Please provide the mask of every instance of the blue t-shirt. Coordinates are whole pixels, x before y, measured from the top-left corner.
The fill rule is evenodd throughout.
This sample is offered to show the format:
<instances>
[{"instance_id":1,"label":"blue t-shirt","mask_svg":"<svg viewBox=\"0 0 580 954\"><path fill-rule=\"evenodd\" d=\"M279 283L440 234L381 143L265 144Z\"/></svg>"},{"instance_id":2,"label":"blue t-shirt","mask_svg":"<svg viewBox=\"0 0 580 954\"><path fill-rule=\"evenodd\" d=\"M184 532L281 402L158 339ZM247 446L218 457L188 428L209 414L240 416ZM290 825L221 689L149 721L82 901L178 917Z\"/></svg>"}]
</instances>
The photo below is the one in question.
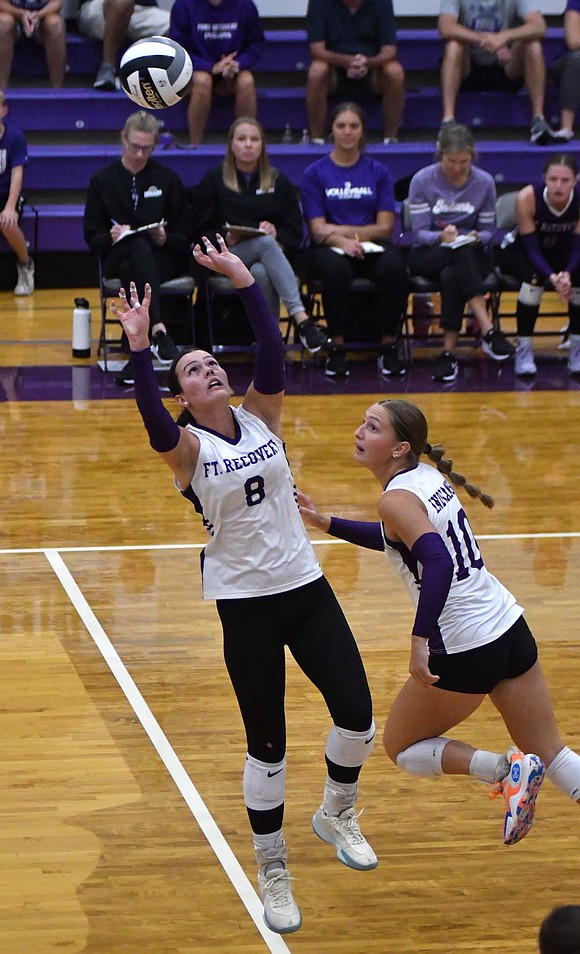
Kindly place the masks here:
<instances>
[{"instance_id":1,"label":"blue t-shirt","mask_svg":"<svg viewBox=\"0 0 580 954\"><path fill-rule=\"evenodd\" d=\"M339 225L367 225L375 223L378 212L385 211L395 212L395 204L391 174L385 166L364 152L354 165L347 167L337 165L328 154L305 169L301 185L301 192L304 215L307 220L318 217L324 218L327 222Z\"/></svg>"},{"instance_id":2,"label":"blue t-shirt","mask_svg":"<svg viewBox=\"0 0 580 954\"><path fill-rule=\"evenodd\" d=\"M565 12L571 11L580 12L580 0L568 0Z\"/></svg>"},{"instance_id":3,"label":"blue t-shirt","mask_svg":"<svg viewBox=\"0 0 580 954\"><path fill-rule=\"evenodd\" d=\"M8 195L10 188L11 173L13 168L17 166L26 166L28 159L26 139L19 129L10 128L8 124L4 123L4 132L0 140L0 195Z\"/></svg>"}]
</instances>

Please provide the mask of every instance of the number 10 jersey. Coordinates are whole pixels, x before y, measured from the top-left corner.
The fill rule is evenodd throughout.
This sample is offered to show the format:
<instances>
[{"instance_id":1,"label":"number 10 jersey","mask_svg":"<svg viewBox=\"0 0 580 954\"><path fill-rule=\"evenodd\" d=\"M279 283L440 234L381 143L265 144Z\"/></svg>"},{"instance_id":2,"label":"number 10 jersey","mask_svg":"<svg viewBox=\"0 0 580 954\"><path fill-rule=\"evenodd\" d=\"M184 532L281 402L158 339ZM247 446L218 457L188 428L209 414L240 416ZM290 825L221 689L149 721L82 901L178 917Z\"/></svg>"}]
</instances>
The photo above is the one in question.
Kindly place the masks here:
<instances>
[{"instance_id":1,"label":"number 10 jersey","mask_svg":"<svg viewBox=\"0 0 580 954\"><path fill-rule=\"evenodd\" d=\"M451 484L432 466L420 462L414 469L394 475L385 490L385 494L395 490L405 490L415 494L425 506L429 519L442 539L452 559L454 567L453 577L447 600L439 618L439 636L429 639L429 648L431 653L454 653L466 651L493 641L503 635L524 612L512 594L487 570L465 512ZM415 605L419 599L423 568L403 543L390 541L385 536L383 527L383 536L387 558L407 588Z\"/></svg>"}]
</instances>

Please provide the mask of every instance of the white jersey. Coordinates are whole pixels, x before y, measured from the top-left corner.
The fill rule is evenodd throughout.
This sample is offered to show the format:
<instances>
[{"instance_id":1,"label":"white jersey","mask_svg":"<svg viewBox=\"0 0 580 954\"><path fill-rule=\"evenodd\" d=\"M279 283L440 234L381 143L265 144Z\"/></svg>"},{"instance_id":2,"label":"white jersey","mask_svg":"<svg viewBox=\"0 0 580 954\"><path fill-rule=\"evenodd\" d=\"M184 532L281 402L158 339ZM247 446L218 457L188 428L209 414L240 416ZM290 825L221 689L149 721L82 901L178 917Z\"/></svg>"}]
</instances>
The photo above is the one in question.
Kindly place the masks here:
<instances>
[{"instance_id":1,"label":"white jersey","mask_svg":"<svg viewBox=\"0 0 580 954\"><path fill-rule=\"evenodd\" d=\"M414 493L425 506L430 520L441 537L453 561L454 573L447 600L439 618L439 635L429 640L430 653L458 653L489 643L503 635L524 612L513 596L486 568L466 515L452 486L434 467L420 462L416 467L396 475L389 481L385 494L395 490L405 490ZM387 558L406 586L415 605L419 602L422 567L403 543L396 543L387 539L382 529Z\"/></svg>"},{"instance_id":2,"label":"white jersey","mask_svg":"<svg viewBox=\"0 0 580 954\"><path fill-rule=\"evenodd\" d=\"M186 425L200 440L200 453L190 487L182 490L202 517L210 538L202 553L203 595L205 599L247 598L284 592L312 582L323 575L314 553L297 506L296 490L285 452L284 442L260 420L242 407L231 407L236 426L236 435L233 440L197 425Z\"/></svg>"}]
</instances>

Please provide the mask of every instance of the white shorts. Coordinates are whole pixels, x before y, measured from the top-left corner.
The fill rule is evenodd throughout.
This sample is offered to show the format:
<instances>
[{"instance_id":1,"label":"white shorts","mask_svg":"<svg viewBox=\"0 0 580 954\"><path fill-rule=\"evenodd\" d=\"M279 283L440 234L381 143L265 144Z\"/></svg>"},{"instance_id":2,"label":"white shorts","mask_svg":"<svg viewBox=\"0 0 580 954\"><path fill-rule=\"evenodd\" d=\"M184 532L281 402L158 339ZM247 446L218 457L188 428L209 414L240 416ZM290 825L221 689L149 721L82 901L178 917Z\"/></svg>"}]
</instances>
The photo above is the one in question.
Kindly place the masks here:
<instances>
[{"instance_id":1,"label":"white shorts","mask_svg":"<svg viewBox=\"0 0 580 954\"><path fill-rule=\"evenodd\" d=\"M170 16L170 10L149 6L143 6L136 3L132 14L127 32L127 37L131 42L151 36L166 34L169 30ZM104 36L104 21L103 6L104 0L87 0L80 7L78 18L79 29L85 36L102 41Z\"/></svg>"}]
</instances>

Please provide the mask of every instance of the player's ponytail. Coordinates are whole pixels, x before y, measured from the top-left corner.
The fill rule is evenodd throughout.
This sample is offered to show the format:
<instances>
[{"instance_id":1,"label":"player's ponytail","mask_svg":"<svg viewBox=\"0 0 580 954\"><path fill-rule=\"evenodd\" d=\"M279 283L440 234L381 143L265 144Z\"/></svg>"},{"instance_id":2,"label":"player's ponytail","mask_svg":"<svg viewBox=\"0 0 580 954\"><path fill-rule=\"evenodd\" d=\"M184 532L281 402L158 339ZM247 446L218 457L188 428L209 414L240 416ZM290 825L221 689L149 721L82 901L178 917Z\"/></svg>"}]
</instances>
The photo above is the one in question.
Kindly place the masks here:
<instances>
[{"instance_id":1,"label":"player's ponytail","mask_svg":"<svg viewBox=\"0 0 580 954\"><path fill-rule=\"evenodd\" d=\"M470 483L465 476L454 470L452 460L445 458L445 451L442 445L438 444L432 445L428 442L428 428L426 419L421 410L415 405L405 400L395 399L378 402L387 410L396 434L400 440L409 443L412 456L416 462L423 453L435 464L440 473L447 477L456 487L461 488L472 498L478 498L484 506L490 509L494 506L494 501L491 496L482 492L480 488Z\"/></svg>"}]
</instances>

